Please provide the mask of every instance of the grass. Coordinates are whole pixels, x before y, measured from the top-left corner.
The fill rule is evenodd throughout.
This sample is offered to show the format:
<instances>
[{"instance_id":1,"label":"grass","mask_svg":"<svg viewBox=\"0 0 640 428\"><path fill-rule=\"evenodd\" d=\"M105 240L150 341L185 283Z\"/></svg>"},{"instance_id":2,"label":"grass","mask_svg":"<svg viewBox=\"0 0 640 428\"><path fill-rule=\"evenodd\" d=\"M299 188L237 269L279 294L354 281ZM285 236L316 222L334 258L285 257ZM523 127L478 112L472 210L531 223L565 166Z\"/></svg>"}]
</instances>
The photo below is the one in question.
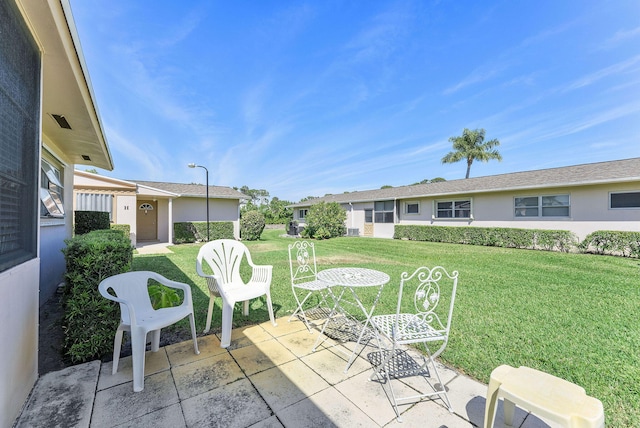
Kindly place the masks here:
<instances>
[{"instance_id":1,"label":"grass","mask_svg":"<svg viewBox=\"0 0 640 428\"><path fill-rule=\"evenodd\" d=\"M375 313L394 313L400 274L418 267L440 265L449 270L458 270L460 275L450 342L441 359L447 364L486 384L492 370L502 364L530 366L583 386L588 394L598 398L603 402L608 427L640 426L640 262L636 259L589 255L367 238L344 238L315 242L319 268L354 266L374 268L390 275L392 280L384 289ZM134 257L134 270L153 270L175 280L191 284L196 312L196 325L200 331L204 327L209 296L204 280L195 274L195 259L200 245L187 244L172 247L173 254ZM291 239L278 237L280 230L267 230L260 241L246 242L255 263L273 265L272 297L277 317L288 315L296 308L290 286L287 249ZM263 322L269 318L262 300L253 301L249 318L242 317L239 306L233 320L235 324ZM217 302L211 329L219 328L221 312ZM187 323L178 327L187 329Z\"/></svg>"}]
</instances>

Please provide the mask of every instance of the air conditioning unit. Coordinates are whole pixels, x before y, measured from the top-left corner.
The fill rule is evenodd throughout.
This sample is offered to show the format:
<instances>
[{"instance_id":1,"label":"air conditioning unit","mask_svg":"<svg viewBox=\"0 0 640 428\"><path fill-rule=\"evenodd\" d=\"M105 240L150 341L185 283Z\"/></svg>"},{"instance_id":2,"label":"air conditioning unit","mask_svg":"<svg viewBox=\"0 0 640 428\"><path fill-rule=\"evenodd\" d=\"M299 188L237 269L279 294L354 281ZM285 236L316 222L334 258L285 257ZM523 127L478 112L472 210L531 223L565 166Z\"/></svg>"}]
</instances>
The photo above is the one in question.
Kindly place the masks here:
<instances>
[{"instance_id":1,"label":"air conditioning unit","mask_svg":"<svg viewBox=\"0 0 640 428\"><path fill-rule=\"evenodd\" d=\"M347 231L347 236L359 236L359 229L357 228L348 228Z\"/></svg>"}]
</instances>

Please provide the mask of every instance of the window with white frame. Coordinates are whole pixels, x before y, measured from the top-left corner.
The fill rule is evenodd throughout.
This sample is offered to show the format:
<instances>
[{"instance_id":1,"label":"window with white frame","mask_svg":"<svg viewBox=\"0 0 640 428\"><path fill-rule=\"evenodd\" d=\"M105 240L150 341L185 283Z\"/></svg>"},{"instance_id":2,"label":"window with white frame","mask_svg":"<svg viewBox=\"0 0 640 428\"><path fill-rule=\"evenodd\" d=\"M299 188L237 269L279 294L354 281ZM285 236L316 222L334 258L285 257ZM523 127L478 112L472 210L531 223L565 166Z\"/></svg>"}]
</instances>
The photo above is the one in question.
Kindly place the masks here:
<instances>
[{"instance_id":1,"label":"window with white frame","mask_svg":"<svg viewBox=\"0 0 640 428\"><path fill-rule=\"evenodd\" d=\"M404 203L404 213L409 215L413 214L418 215L416 214L420 214L420 205L419 201L408 201Z\"/></svg>"},{"instance_id":2,"label":"window with white frame","mask_svg":"<svg viewBox=\"0 0 640 428\"><path fill-rule=\"evenodd\" d=\"M610 192L610 209L617 209L640 208L640 191L633 191L629 192Z\"/></svg>"},{"instance_id":3,"label":"window with white frame","mask_svg":"<svg viewBox=\"0 0 640 428\"><path fill-rule=\"evenodd\" d=\"M514 198L514 211L515 217L570 217L570 198L568 194L560 195L534 196L518 197Z\"/></svg>"},{"instance_id":4,"label":"window with white frame","mask_svg":"<svg viewBox=\"0 0 640 428\"><path fill-rule=\"evenodd\" d=\"M38 203L38 184L40 136L40 93L41 61L40 52L19 11L14 2L0 2L2 46L0 57L0 127L0 273L36 257L37 253Z\"/></svg>"},{"instance_id":5,"label":"window with white frame","mask_svg":"<svg viewBox=\"0 0 640 428\"><path fill-rule=\"evenodd\" d=\"M461 199L459 200L439 200L435 202L435 218L471 218L471 199Z\"/></svg>"},{"instance_id":6,"label":"window with white frame","mask_svg":"<svg viewBox=\"0 0 640 428\"><path fill-rule=\"evenodd\" d=\"M308 209L299 209L298 218L301 219L305 219L305 218L308 214Z\"/></svg>"},{"instance_id":7,"label":"window with white frame","mask_svg":"<svg viewBox=\"0 0 640 428\"><path fill-rule=\"evenodd\" d=\"M374 203L374 217L375 223L394 223L394 201L378 201Z\"/></svg>"},{"instance_id":8,"label":"window with white frame","mask_svg":"<svg viewBox=\"0 0 640 428\"><path fill-rule=\"evenodd\" d=\"M40 198L41 202L40 215L44 217L63 218L65 214L63 199L64 188L63 183L63 169L61 164L53 159L49 153L43 151L43 154L47 156L41 160Z\"/></svg>"}]
</instances>

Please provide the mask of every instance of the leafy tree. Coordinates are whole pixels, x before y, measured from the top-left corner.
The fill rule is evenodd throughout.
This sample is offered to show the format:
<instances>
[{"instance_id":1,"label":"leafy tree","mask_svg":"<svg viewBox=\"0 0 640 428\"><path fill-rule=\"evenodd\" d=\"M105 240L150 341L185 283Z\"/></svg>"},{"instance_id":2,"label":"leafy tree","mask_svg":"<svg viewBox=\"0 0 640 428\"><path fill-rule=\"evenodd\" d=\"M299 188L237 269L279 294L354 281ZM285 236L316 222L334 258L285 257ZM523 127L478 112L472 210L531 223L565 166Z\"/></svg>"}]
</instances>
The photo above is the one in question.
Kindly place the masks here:
<instances>
[{"instance_id":1,"label":"leafy tree","mask_svg":"<svg viewBox=\"0 0 640 428\"><path fill-rule=\"evenodd\" d=\"M380 189L384 189L393 188L393 186L389 185L384 185L380 187L382 188Z\"/></svg>"},{"instance_id":2,"label":"leafy tree","mask_svg":"<svg viewBox=\"0 0 640 428\"><path fill-rule=\"evenodd\" d=\"M447 180L441 177L435 177L437 178L429 179L425 179L419 182L414 183L411 185L426 184L430 183L443 182Z\"/></svg>"},{"instance_id":3,"label":"leafy tree","mask_svg":"<svg viewBox=\"0 0 640 428\"><path fill-rule=\"evenodd\" d=\"M462 136L454 137L450 137L449 141L453 143L453 150L442 158L442 163L454 163L464 159L467 161L467 169L465 178L469 178L470 170L472 164L474 160L478 160L484 162L494 159L501 161L502 157L495 147L499 146L500 142L496 139L484 142L485 136L485 129L479 129L471 130L464 128Z\"/></svg>"},{"instance_id":4,"label":"leafy tree","mask_svg":"<svg viewBox=\"0 0 640 428\"><path fill-rule=\"evenodd\" d=\"M240 188L236 187L232 187L236 190L239 191L250 198L251 198L251 202L255 205L259 206L263 204L268 204L270 195L268 191L264 189L251 189L245 185Z\"/></svg>"},{"instance_id":5,"label":"leafy tree","mask_svg":"<svg viewBox=\"0 0 640 428\"><path fill-rule=\"evenodd\" d=\"M328 239L334 237L344 236L346 232L345 220L346 222L346 211L336 202L321 202L310 207L305 219L306 224L305 228L302 232L302 235L307 238L322 239Z\"/></svg>"}]
</instances>

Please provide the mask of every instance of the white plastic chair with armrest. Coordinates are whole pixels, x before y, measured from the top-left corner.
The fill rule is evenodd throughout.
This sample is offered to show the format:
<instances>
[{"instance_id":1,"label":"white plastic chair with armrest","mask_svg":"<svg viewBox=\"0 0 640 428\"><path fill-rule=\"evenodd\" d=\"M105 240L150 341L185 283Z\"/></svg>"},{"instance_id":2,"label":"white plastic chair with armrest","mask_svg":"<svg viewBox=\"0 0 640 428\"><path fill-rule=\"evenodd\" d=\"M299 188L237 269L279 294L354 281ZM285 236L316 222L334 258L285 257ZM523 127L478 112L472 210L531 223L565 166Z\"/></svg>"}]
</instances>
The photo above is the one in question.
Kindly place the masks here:
<instances>
[{"instance_id":1,"label":"white plastic chair with armrest","mask_svg":"<svg viewBox=\"0 0 640 428\"><path fill-rule=\"evenodd\" d=\"M371 322L376 335L379 350L368 355L375 368L370 378L385 381L390 389L394 408L398 421L401 421L398 405L402 401L414 401L419 398L441 395L449 411L453 412L452 406L435 364L435 358L441 354L448 342L458 280L458 272L454 270L450 276L444 268L438 266L432 269L420 267L410 275L405 271L401 276L396 313L392 314L373 316ZM432 377L428 367L430 363L439 384L435 385L428 381L429 391L406 397L396 397L391 380L412 376ZM417 344L423 343L427 356L420 365L402 349L403 345ZM411 312L403 312L403 292L405 299L412 297L412 304L406 303L405 307L413 306ZM431 352L429 345L440 342L440 346L435 352ZM383 346L384 341L390 343L392 348Z\"/></svg>"},{"instance_id":2,"label":"white plastic chair with armrest","mask_svg":"<svg viewBox=\"0 0 640 428\"><path fill-rule=\"evenodd\" d=\"M99 291L101 295L120 304L121 320L116 332L114 343L112 375L117 372L123 335L124 331L130 331L132 346L133 383L133 392L141 392L144 388L145 353L148 333L151 333L151 350L156 353L159 349L160 331L163 327L171 325L188 316L190 321L195 353L199 354L197 342L190 285L172 281L157 273L146 271L135 271L115 275L105 279L99 284ZM182 290L184 297L181 305L169 308L153 309L148 291L149 281L153 280L165 286ZM109 289L114 290L115 296L109 293Z\"/></svg>"},{"instance_id":3,"label":"white plastic chair with armrest","mask_svg":"<svg viewBox=\"0 0 640 428\"><path fill-rule=\"evenodd\" d=\"M310 333L312 330L312 325L304 309L304 305L311 296L315 293L319 293L319 301L315 308L320 310L323 303L326 303L327 291L331 284L317 278L317 269L315 251L315 247L313 243L305 240L288 245L288 251L292 291L297 304L297 308L289 318L289 323L298 313ZM311 309L307 309L307 313L311 313ZM299 294L305 296L300 299ZM325 314L328 316L330 310Z\"/></svg>"},{"instance_id":4,"label":"white plastic chair with armrest","mask_svg":"<svg viewBox=\"0 0 640 428\"><path fill-rule=\"evenodd\" d=\"M207 279L210 294L210 298L205 333L210 330L215 297L221 297L223 301L221 347L227 348L230 344L233 314L233 310L236 302L243 302L243 315L247 316L249 311L249 300L262 296L266 296L268 313L273 326L277 325L274 318L270 290L272 275L272 265L255 265L252 261L248 248L242 242L226 239L220 239L203 244L197 256L196 266L197 274ZM243 256L253 271L250 280L245 284L240 275L240 267ZM209 265L212 274L205 273L203 269L203 260Z\"/></svg>"}]
</instances>

